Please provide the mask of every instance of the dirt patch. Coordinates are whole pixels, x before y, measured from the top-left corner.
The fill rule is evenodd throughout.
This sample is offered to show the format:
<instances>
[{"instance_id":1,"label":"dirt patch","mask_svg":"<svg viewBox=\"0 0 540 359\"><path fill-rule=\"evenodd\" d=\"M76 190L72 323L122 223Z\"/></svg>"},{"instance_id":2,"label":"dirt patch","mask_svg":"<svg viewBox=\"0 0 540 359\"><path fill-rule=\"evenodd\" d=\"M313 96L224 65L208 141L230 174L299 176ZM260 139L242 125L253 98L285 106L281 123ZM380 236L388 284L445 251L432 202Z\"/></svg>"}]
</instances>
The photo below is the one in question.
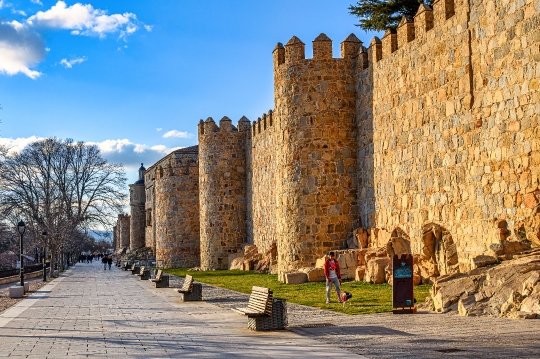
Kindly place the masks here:
<instances>
[{"instance_id":1,"label":"dirt patch","mask_svg":"<svg viewBox=\"0 0 540 359\"><path fill-rule=\"evenodd\" d=\"M36 280L28 281L29 285L29 292L25 294L24 298L9 298L9 287L17 284L16 283L12 283L8 285L4 286L0 288L0 314L12 306L16 304L33 293L41 288L50 282L49 277L47 282L43 282L42 280Z\"/></svg>"}]
</instances>

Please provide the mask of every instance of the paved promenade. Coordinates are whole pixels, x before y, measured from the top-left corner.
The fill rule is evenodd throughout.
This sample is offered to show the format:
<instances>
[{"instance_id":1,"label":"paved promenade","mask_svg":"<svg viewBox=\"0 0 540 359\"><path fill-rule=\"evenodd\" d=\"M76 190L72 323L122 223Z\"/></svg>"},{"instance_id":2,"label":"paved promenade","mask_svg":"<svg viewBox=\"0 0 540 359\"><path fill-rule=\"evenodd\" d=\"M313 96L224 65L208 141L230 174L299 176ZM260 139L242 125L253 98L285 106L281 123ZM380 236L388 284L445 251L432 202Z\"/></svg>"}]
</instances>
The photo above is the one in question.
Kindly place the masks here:
<instances>
[{"instance_id":1,"label":"paved promenade","mask_svg":"<svg viewBox=\"0 0 540 359\"><path fill-rule=\"evenodd\" d=\"M154 289L150 282L142 281L115 267L110 271L104 271L99 263L80 264L30 297L0 315L0 358L191 358L389 358L540 358L540 320L513 320L493 318L465 318L456 316L429 314L402 316L388 314L357 316L348 316L289 303L289 318L290 330L264 333L256 333L247 329L247 319L229 310L233 306L239 306L247 300L246 295L223 289L203 286L205 302L179 303L177 294L171 289ZM173 280L171 284L179 286L180 282ZM310 323L316 328L306 328Z\"/></svg>"},{"instance_id":2,"label":"paved promenade","mask_svg":"<svg viewBox=\"0 0 540 359\"><path fill-rule=\"evenodd\" d=\"M178 294L171 289L156 290L146 281L141 281L116 267L105 272L99 263L91 264L79 264L62 277L54 281L0 316L0 357L17 358L169 358L327 358L329 353L356 358L362 358L348 352L337 350L328 345L288 331L280 331L265 333L255 333L247 329L247 318L233 312L208 303L178 303Z\"/></svg>"}]
</instances>

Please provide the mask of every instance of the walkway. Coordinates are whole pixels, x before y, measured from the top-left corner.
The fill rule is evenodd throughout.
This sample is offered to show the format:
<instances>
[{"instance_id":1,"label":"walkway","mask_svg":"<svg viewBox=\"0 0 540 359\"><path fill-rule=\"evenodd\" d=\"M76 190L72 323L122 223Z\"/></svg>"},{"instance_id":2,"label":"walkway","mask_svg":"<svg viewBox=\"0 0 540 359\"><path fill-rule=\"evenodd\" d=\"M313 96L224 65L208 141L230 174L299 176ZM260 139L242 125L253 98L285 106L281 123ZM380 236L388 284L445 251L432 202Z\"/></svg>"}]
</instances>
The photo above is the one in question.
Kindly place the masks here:
<instances>
[{"instance_id":1,"label":"walkway","mask_svg":"<svg viewBox=\"0 0 540 359\"><path fill-rule=\"evenodd\" d=\"M62 358L66 357L119 358L318 358L326 357L371 358L540 358L540 320L514 320L494 318L466 318L453 315L424 314L412 315L397 315L387 314L352 316L297 305L289 304L289 318L290 330L265 333L258 333L247 330L247 319L227 309L247 301L247 296L236 292L204 285L203 290L205 302L179 303L177 294L171 289L154 289L150 282L142 281L119 269L104 271L99 263L78 265L64 276L49 284L33 296L0 315L0 357L19 358ZM173 280L172 285L179 286L180 282Z\"/></svg>"},{"instance_id":2,"label":"walkway","mask_svg":"<svg viewBox=\"0 0 540 359\"><path fill-rule=\"evenodd\" d=\"M172 289L158 290L152 288L149 282L140 280L117 268L105 271L99 263L89 264L79 264L63 276L40 290L31 298L27 299L0 315L0 357L19 358L171 358L327 358L329 353L355 358L360 357L288 331L257 333L247 330L247 318L211 304L202 302L190 303L178 303Z\"/></svg>"}]
</instances>

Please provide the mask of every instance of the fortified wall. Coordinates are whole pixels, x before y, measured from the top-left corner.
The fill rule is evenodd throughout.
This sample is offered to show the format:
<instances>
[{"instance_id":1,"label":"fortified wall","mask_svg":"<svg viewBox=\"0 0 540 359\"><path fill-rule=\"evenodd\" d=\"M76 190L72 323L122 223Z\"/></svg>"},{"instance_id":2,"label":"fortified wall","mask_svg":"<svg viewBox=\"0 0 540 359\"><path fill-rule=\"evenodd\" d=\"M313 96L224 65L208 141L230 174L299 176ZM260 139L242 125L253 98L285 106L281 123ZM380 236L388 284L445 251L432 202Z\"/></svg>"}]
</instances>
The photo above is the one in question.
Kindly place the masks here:
<instances>
[{"instance_id":1,"label":"fortified wall","mask_svg":"<svg viewBox=\"0 0 540 359\"><path fill-rule=\"evenodd\" d=\"M200 265L199 192L199 174L198 145L177 150L173 152L145 171L146 205L146 226L145 234L146 246L152 248L156 256L157 265L164 268L177 267L192 267Z\"/></svg>"},{"instance_id":2,"label":"fortified wall","mask_svg":"<svg viewBox=\"0 0 540 359\"><path fill-rule=\"evenodd\" d=\"M471 268L472 259L479 255L502 252L508 240L518 241L525 238L539 245L539 229L531 225L537 213L540 164L540 134L538 124L540 105L538 82L540 75L540 1L509 1L505 2L448 0L435 2L432 8L422 5L414 19L403 19L396 32L387 31L381 41L375 37L367 51L362 49L357 60L356 87L356 109L358 122L359 198L362 227L370 230L372 246L383 246L394 237L410 238L412 252L430 257L437 263L441 274Z\"/></svg>"},{"instance_id":3,"label":"fortified wall","mask_svg":"<svg viewBox=\"0 0 540 359\"><path fill-rule=\"evenodd\" d=\"M478 255L499 255L540 244L540 129L538 125L540 109L540 0L492 1L439 0L431 7L422 4L414 18L403 18L396 31L388 30L381 39L374 38L367 48L352 34L341 43L341 58L332 58L332 41L323 33L313 41L313 58L305 59L305 44L296 37L274 49L274 108L252 123L243 117L236 128L226 116L218 125L211 119L199 122L198 187L162 181L163 189L177 193L175 198L199 196L200 201L175 205L157 197L158 172L169 173L169 155L145 172L147 220L146 243L162 253L177 245L180 237L170 237L168 246L157 240L159 225L163 234L174 230L184 220L200 221L200 261L203 269L228 268L236 253L251 244L260 255L269 255L270 270L282 273L313 265L330 249L384 247L387 253L413 253L433 269L423 274L426 278L471 269Z\"/></svg>"}]
</instances>

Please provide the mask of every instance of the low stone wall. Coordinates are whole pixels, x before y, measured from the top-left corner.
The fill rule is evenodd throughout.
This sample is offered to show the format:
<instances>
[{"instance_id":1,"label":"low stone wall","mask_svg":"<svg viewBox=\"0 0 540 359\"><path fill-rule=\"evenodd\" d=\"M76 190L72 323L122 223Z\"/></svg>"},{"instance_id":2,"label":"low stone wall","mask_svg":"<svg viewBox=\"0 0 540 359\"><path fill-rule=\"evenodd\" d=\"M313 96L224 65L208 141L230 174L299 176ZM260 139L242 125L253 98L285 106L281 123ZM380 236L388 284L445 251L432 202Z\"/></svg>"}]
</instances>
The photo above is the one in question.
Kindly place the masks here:
<instances>
[{"instance_id":1,"label":"low stone wall","mask_svg":"<svg viewBox=\"0 0 540 359\"><path fill-rule=\"evenodd\" d=\"M0 279L0 285L5 284L17 282L20 280L20 276L16 274L16 276L5 277L5 278ZM27 279L37 278L43 275L43 271L42 270L30 273L25 273L24 278Z\"/></svg>"}]
</instances>

